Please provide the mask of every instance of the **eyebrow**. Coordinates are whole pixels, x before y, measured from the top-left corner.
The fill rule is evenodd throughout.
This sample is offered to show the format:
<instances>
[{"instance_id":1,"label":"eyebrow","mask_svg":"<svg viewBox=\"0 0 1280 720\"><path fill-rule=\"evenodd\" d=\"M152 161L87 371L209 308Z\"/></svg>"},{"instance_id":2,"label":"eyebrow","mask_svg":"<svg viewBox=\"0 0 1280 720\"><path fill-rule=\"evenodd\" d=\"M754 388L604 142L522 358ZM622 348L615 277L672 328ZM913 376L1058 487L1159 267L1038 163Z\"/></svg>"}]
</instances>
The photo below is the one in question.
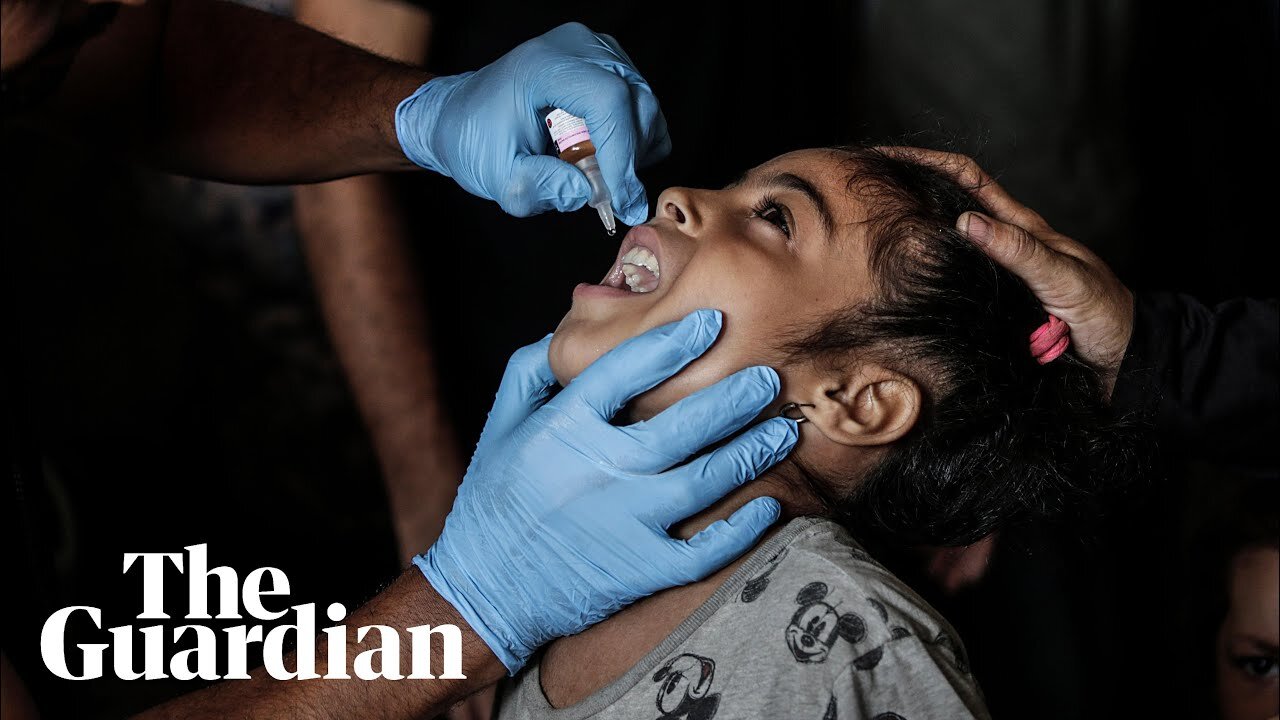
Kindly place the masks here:
<instances>
[{"instance_id":1,"label":"eyebrow","mask_svg":"<svg viewBox=\"0 0 1280 720\"><path fill-rule=\"evenodd\" d=\"M1253 645L1255 649L1272 655L1280 653L1280 647L1270 640L1250 633L1235 633L1234 638L1238 640L1242 640Z\"/></svg>"},{"instance_id":2,"label":"eyebrow","mask_svg":"<svg viewBox=\"0 0 1280 720\"><path fill-rule=\"evenodd\" d=\"M825 197L811 182L793 173L785 172L768 179L767 184L773 186L780 187L798 192L804 195L814 207L821 221L825 232L829 239L834 234L835 222Z\"/></svg>"},{"instance_id":3,"label":"eyebrow","mask_svg":"<svg viewBox=\"0 0 1280 720\"><path fill-rule=\"evenodd\" d=\"M811 203L819 217L828 239L834 235L835 227L835 221L825 197L811 182L800 176L790 172L783 172L769 177L761 183L766 186L780 188L797 192L805 196L807 200ZM746 171L727 187L736 187L748 182L751 172Z\"/></svg>"}]
</instances>

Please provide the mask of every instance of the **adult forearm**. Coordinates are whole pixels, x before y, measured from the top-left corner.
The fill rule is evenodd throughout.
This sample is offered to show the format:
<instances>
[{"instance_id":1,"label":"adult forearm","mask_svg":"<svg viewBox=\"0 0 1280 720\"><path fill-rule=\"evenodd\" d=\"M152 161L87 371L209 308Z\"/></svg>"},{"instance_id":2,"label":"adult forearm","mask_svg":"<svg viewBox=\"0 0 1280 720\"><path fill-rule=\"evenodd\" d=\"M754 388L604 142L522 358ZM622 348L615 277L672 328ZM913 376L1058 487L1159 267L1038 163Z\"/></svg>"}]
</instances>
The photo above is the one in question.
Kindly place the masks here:
<instances>
[{"instance_id":1,"label":"adult forearm","mask_svg":"<svg viewBox=\"0 0 1280 720\"><path fill-rule=\"evenodd\" d=\"M452 426L440 401L435 365L428 341L428 318L400 209L385 177L363 177L297 188L296 212L308 262L332 339L374 443L386 482L393 521L403 561L425 549L438 535L462 477L463 467Z\"/></svg>"},{"instance_id":2,"label":"adult forearm","mask_svg":"<svg viewBox=\"0 0 1280 720\"><path fill-rule=\"evenodd\" d=\"M296 187L295 210L301 238L331 336L373 440L386 483L393 524L403 562L430 546L440 531L464 471L452 427L441 404L428 333L429 319L404 219L404 209L386 176L364 176ZM421 9L396 0L296 0L296 20L382 56L419 66L425 62L430 36L430 17Z\"/></svg>"},{"instance_id":3,"label":"adult forearm","mask_svg":"<svg viewBox=\"0 0 1280 720\"><path fill-rule=\"evenodd\" d=\"M431 76L418 69L384 59L282 18L216 0L157 0L144 6L124 8L107 32L84 47L54 102L30 118L35 123L61 129L89 144L96 152L126 150L165 169L189 175L242 183L311 182L364 173L412 168L395 135L394 114L397 105Z\"/></svg>"},{"instance_id":4,"label":"adult forearm","mask_svg":"<svg viewBox=\"0 0 1280 720\"><path fill-rule=\"evenodd\" d=\"M224 682L179 698L137 716L137 720L220 720L230 717L251 720L287 717L314 720L339 720L365 716L374 708L378 717L388 720L430 717L471 694L497 681L506 673L501 663L450 604L441 598L416 568L410 568L373 600L347 617L347 658L378 646L381 633L371 632L367 643L357 643L356 634L361 626L386 625L400 632L400 668L410 668L412 653L407 628L424 625L455 624L462 632L463 680L347 680L325 679L301 681L272 679L261 667L252 673L252 680ZM326 636L321 635L316 644L316 672L322 676L328 673ZM443 643L431 643L433 673L443 666ZM292 656L285 661L286 667L295 667Z\"/></svg>"},{"instance_id":5,"label":"adult forearm","mask_svg":"<svg viewBox=\"0 0 1280 720\"><path fill-rule=\"evenodd\" d=\"M422 71L386 60L289 21L227 3L208 0L173 0L162 46L163 70L158 89L166 112L155 148L178 169L238 182L312 181L368 172L413 167L401 151L394 129L394 108L429 77Z\"/></svg>"},{"instance_id":6,"label":"adult forearm","mask_svg":"<svg viewBox=\"0 0 1280 720\"><path fill-rule=\"evenodd\" d=\"M1142 293L1137 296L1134 329L1113 398L1118 407L1152 413L1167 448L1191 448L1193 453L1252 475L1273 476L1280 465L1274 441L1280 397L1277 387L1277 355L1280 342L1280 311L1275 300L1232 299L1210 307L1187 295L1168 293Z\"/></svg>"}]
</instances>

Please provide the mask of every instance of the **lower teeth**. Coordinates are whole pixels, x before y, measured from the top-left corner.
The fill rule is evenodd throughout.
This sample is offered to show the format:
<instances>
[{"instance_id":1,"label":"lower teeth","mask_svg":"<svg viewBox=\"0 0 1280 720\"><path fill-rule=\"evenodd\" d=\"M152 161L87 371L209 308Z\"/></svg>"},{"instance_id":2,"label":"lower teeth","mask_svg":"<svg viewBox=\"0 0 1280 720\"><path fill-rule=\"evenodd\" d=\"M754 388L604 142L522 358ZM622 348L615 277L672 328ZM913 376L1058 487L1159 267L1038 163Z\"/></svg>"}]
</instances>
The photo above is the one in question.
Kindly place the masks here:
<instances>
[{"instance_id":1,"label":"lower teeth","mask_svg":"<svg viewBox=\"0 0 1280 720\"><path fill-rule=\"evenodd\" d=\"M645 293L650 292L653 288L645 288L646 276L647 272L642 274L639 268L628 271L627 267L635 267L629 265L624 265L624 279L626 284L633 293Z\"/></svg>"}]
</instances>

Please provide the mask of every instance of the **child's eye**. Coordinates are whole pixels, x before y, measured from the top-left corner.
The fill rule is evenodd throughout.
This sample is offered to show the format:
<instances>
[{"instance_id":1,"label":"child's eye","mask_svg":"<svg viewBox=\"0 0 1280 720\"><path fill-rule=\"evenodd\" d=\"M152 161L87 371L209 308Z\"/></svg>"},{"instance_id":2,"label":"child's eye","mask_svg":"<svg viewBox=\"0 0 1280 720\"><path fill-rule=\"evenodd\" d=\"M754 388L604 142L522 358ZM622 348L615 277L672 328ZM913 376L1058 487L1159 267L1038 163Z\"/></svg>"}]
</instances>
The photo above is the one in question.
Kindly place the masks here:
<instances>
[{"instance_id":1,"label":"child's eye","mask_svg":"<svg viewBox=\"0 0 1280 720\"><path fill-rule=\"evenodd\" d=\"M1276 674L1280 663L1277 658L1263 655L1232 657L1232 663L1250 676L1261 678Z\"/></svg>"},{"instance_id":2,"label":"child's eye","mask_svg":"<svg viewBox=\"0 0 1280 720\"><path fill-rule=\"evenodd\" d=\"M760 218L779 228L787 238L791 238L791 229L786 208L782 204L771 198L764 198L752 210L752 217Z\"/></svg>"}]
</instances>

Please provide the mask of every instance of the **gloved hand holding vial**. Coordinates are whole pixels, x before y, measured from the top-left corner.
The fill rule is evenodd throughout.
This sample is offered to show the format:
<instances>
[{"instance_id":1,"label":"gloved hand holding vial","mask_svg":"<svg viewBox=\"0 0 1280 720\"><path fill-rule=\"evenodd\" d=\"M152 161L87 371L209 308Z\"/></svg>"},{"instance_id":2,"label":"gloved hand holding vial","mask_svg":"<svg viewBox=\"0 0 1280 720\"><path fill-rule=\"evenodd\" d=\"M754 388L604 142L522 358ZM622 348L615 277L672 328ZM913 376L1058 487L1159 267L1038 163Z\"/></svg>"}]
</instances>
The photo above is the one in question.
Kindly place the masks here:
<instances>
[{"instance_id":1,"label":"gloved hand holding vial","mask_svg":"<svg viewBox=\"0 0 1280 720\"><path fill-rule=\"evenodd\" d=\"M671 147L665 119L652 90L615 39L593 32L579 23L569 23L524 43L481 70L431 79L398 105L395 115L396 133L405 155L421 167L446 175L472 194L495 201L510 215L523 217L552 210L573 211L591 203L609 228L611 215L631 226L648 220L648 201L635 169L665 158ZM578 144L578 150L559 157L548 154L547 115L556 109L585 123L595 144Z\"/></svg>"},{"instance_id":2,"label":"gloved hand holding vial","mask_svg":"<svg viewBox=\"0 0 1280 720\"><path fill-rule=\"evenodd\" d=\"M560 158L580 169L587 178L591 188L591 197L587 204L596 209L608 234L612 236L616 234L616 225L611 206L612 199L596 159L596 150L584 120L559 109L555 109L547 117L546 123Z\"/></svg>"}]
</instances>

